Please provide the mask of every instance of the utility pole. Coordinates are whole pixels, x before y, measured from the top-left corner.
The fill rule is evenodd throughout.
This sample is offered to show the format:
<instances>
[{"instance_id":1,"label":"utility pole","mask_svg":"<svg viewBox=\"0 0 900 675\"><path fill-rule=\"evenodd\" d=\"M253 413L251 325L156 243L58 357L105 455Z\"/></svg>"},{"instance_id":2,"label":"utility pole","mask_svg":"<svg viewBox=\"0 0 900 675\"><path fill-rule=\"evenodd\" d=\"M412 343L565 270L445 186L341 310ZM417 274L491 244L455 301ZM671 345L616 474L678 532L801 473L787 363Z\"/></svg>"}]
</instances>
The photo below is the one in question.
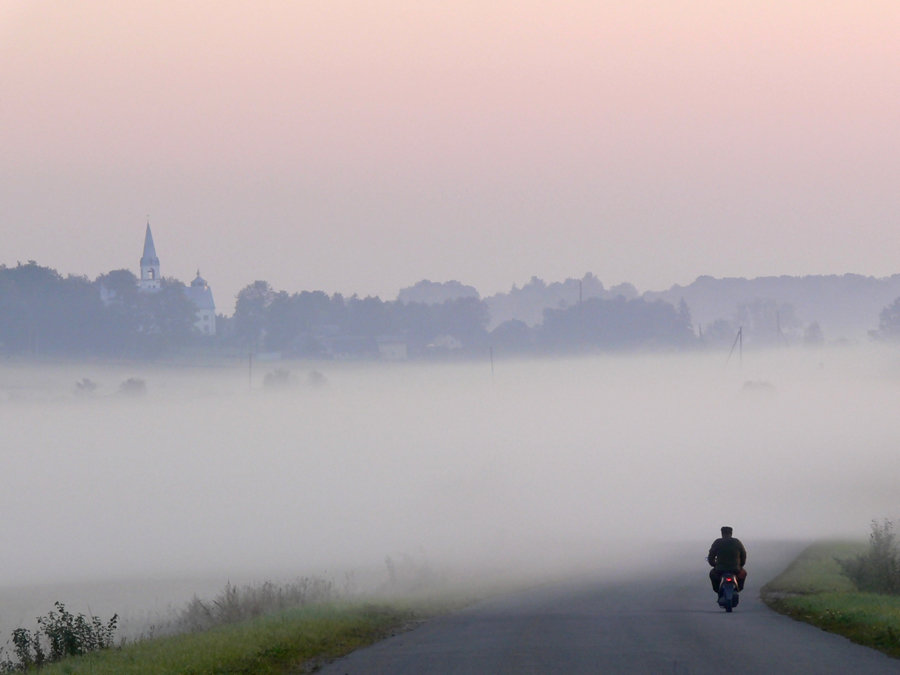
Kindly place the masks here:
<instances>
[{"instance_id":1,"label":"utility pole","mask_svg":"<svg viewBox=\"0 0 900 675\"><path fill-rule=\"evenodd\" d=\"M780 319L780 311L776 311L776 326L779 339L783 346L788 346L788 341L782 330Z\"/></svg>"},{"instance_id":2,"label":"utility pole","mask_svg":"<svg viewBox=\"0 0 900 675\"><path fill-rule=\"evenodd\" d=\"M735 347L738 346L739 350L739 364L742 369L742 326L740 326L734 341L730 350L728 358L726 362L726 368L729 363L734 351Z\"/></svg>"}]
</instances>

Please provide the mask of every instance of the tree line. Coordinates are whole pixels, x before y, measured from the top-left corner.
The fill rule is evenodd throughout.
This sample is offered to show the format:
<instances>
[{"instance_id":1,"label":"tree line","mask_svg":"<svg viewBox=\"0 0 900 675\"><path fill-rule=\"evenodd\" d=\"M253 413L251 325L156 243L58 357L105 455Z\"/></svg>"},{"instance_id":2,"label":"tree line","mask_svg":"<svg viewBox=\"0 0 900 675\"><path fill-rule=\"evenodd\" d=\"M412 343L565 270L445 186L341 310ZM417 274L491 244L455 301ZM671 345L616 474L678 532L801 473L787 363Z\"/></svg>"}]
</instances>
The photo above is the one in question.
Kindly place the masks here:
<instances>
[{"instance_id":1,"label":"tree line","mask_svg":"<svg viewBox=\"0 0 900 675\"><path fill-rule=\"evenodd\" d=\"M195 310L184 293L184 283L174 279L162 279L160 291L152 294L138 293L136 276L128 270L117 270L101 275L93 282L83 276L68 275L64 277L55 270L30 262L12 267L0 266L0 353L11 355L51 355L153 358L185 346L198 339L194 332Z\"/></svg>"},{"instance_id":2,"label":"tree line","mask_svg":"<svg viewBox=\"0 0 900 675\"><path fill-rule=\"evenodd\" d=\"M275 352L297 357L377 357L385 344L402 344L406 356L413 357L479 354L493 348L501 355L549 354L636 348L689 348L698 344L691 325L690 313L684 302L677 308L665 302L619 297L612 299L591 298L575 305L545 310L543 321L534 327L513 318L488 331L491 319L488 303L471 294L431 303L398 300L386 302L376 297L329 295L321 291L286 292L274 290L266 281L256 281L239 291L233 317L227 322L226 339L245 350Z\"/></svg>"},{"instance_id":3,"label":"tree line","mask_svg":"<svg viewBox=\"0 0 900 675\"><path fill-rule=\"evenodd\" d=\"M50 355L155 358L188 349L216 349L223 353L278 352L290 357L329 358L377 358L384 355L384 345L401 345L403 358L482 354L491 348L502 354L547 354L635 348L686 348L697 344L686 305L676 308L665 302L620 296L614 299L590 298L575 305L545 310L542 322L532 326L512 318L491 329L488 303L477 297L457 297L433 304L307 291L292 293L274 290L266 281L255 281L238 292L233 317L217 316L218 335L204 337L194 328L195 309L185 295L182 281L164 277L159 293L140 293L135 275L127 270L114 270L91 280L84 276L62 275L33 261L11 267L0 265L0 354L34 356Z\"/></svg>"}]
</instances>

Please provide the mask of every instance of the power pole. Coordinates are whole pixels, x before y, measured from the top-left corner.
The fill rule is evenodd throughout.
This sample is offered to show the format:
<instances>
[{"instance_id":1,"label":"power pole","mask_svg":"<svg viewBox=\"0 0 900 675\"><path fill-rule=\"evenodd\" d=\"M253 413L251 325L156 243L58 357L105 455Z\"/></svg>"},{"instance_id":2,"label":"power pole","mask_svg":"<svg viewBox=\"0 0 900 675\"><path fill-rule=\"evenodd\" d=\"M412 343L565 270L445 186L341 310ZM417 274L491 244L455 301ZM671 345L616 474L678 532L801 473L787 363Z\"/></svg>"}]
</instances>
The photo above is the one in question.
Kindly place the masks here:
<instances>
[{"instance_id":1,"label":"power pole","mask_svg":"<svg viewBox=\"0 0 900 675\"><path fill-rule=\"evenodd\" d=\"M740 326L734 341L730 350L728 358L726 362L726 368L730 360L736 346L740 347L739 348L739 363L742 369L742 326Z\"/></svg>"}]
</instances>

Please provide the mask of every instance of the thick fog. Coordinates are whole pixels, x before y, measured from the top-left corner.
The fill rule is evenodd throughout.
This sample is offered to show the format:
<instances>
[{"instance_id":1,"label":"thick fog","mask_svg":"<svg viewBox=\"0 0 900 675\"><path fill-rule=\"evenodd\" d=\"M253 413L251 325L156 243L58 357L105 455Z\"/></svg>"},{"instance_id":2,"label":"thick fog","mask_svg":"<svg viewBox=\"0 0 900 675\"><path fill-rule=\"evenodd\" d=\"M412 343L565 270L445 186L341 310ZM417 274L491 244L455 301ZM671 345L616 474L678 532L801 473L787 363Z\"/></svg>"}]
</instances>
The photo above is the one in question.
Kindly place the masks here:
<instances>
[{"instance_id":1,"label":"thick fog","mask_svg":"<svg viewBox=\"0 0 900 675\"><path fill-rule=\"evenodd\" d=\"M668 542L713 540L721 524L730 524L751 550L754 539L866 536L870 519L896 515L900 459L896 405L900 391L900 353L847 348L821 351L783 350L726 359L726 355L597 357L567 360L506 361L438 365L262 364L198 368L80 365L0 365L1 568L3 587L127 579L161 580L191 577L239 581L383 567L386 557L415 559L436 568L536 573L618 565L617 551L653 549L661 554ZM263 386L263 375L277 367L289 369L297 384L274 391ZM129 377L141 377L148 387L145 396L122 396L118 386ZM75 383L85 377L98 384L92 395L75 395ZM323 373L324 384L308 376L313 370Z\"/></svg>"}]
</instances>

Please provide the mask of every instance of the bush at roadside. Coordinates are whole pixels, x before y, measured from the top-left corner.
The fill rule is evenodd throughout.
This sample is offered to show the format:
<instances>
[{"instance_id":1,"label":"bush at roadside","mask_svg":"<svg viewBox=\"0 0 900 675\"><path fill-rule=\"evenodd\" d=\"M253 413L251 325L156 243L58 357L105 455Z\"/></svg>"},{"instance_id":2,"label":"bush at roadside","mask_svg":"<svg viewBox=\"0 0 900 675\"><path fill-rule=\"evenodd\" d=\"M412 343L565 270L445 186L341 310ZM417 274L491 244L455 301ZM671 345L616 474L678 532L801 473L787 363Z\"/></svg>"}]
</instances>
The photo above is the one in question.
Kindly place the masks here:
<instances>
[{"instance_id":1,"label":"bush at roadside","mask_svg":"<svg viewBox=\"0 0 900 675\"><path fill-rule=\"evenodd\" d=\"M37 617L38 628L32 631L24 628L14 629L11 639L13 646L15 661L6 656L0 664L0 672L9 673L26 670L32 667L40 668L48 663L55 662L71 656L78 656L112 647L118 619L116 614L105 624L97 617L86 618L83 614L74 615L66 609L63 603L55 602L56 609L41 617Z\"/></svg>"},{"instance_id":2,"label":"bush at roadside","mask_svg":"<svg viewBox=\"0 0 900 675\"><path fill-rule=\"evenodd\" d=\"M886 519L880 524L876 521L872 521L868 550L849 559L839 559L838 562L842 569L843 574L853 581L857 588L861 591L896 595L900 594L900 560L892 521Z\"/></svg>"}]
</instances>

